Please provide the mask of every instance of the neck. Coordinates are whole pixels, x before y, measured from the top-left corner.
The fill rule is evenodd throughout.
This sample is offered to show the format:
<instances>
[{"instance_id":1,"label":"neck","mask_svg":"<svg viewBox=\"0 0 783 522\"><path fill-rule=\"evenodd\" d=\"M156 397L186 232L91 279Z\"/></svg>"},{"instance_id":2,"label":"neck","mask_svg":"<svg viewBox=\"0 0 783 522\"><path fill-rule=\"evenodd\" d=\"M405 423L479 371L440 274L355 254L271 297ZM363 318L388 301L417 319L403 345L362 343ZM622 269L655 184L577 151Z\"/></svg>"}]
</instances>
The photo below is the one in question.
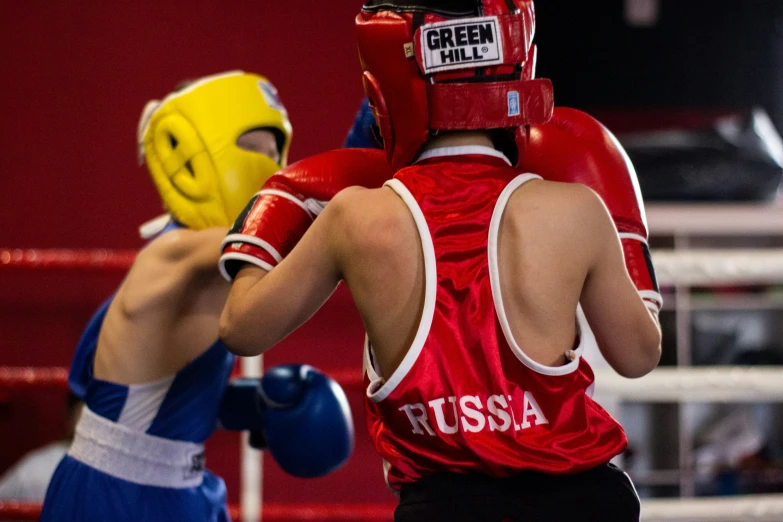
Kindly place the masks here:
<instances>
[{"instance_id":1,"label":"neck","mask_svg":"<svg viewBox=\"0 0 783 522\"><path fill-rule=\"evenodd\" d=\"M429 139L423 146L421 150L422 152L438 148L466 146L485 146L491 148L495 148L488 132L484 131L460 131L458 132L449 132L440 134Z\"/></svg>"}]
</instances>

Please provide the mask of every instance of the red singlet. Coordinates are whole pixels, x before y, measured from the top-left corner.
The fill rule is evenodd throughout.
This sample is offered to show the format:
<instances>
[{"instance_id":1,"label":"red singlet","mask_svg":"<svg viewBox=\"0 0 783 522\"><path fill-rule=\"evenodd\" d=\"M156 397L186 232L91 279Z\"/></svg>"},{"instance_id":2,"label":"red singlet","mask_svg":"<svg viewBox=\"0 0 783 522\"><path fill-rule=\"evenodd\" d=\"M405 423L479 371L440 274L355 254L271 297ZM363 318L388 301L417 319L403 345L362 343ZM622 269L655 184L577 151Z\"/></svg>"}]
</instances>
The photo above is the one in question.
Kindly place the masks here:
<instances>
[{"instance_id":1,"label":"red singlet","mask_svg":"<svg viewBox=\"0 0 783 522\"><path fill-rule=\"evenodd\" d=\"M388 185L403 199L414 217L423 247L425 270L425 297L422 317L413 343L398 369L388 379L379 378L368 341L365 347L366 408L370 434L383 460L389 486L395 489L435 472L478 472L502 479L523 469L557 474L577 473L605 463L624 450L628 442L620 425L590 397L595 377L588 363L580 357L586 345L596 342L580 307L577 311L579 342L576 360L560 367L548 367L532 361L514 341L503 308L497 264L497 238L501 215L512 192L535 175L518 175L502 154L485 147L460 147L430 150L413 166L400 170Z\"/></svg>"}]
</instances>

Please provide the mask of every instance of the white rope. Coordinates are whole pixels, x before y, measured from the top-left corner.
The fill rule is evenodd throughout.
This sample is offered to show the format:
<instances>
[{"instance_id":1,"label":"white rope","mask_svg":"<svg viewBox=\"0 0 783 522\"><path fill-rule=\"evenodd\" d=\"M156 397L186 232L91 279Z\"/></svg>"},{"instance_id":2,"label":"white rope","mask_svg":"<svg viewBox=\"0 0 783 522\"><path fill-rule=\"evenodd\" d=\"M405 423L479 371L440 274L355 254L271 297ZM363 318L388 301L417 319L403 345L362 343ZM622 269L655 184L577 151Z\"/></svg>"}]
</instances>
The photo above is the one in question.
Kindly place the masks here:
<instances>
[{"instance_id":1,"label":"white rope","mask_svg":"<svg viewBox=\"0 0 783 522\"><path fill-rule=\"evenodd\" d=\"M692 250L658 250L652 253L653 263L660 285L676 285L755 284L768 284L783 283L783 249L727 249L723 250L714 249Z\"/></svg>"},{"instance_id":2,"label":"white rope","mask_svg":"<svg viewBox=\"0 0 783 522\"><path fill-rule=\"evenodd\" d=\"M783 522L783 495L754 495L752 496L717 497L695 499L645 500L642 504L641 522Z\"/></svg>"},{"instance_id":3,"label":"white rope","mask_svg":"<svg viewBox=\"0 0 783 522\"><path fill-rule=\"evenodd\" d=\"M243 432L240 441L241 472L240 481L241 486L240 495L240 503L242 515L242 522L259 522L262 516L263 462L263 452L249 447L249 432ZM241 372L244 377L256 378L262 376L263 366L263 356L241 358Z\"/></svg>"},{"instance_id":4,"label":"white rope","mask_svg":"<svg viewBox=\"0 0 783 522\"><path fill-rule=\"evenodd\" d=\"M729 403L746 402L783 401L783 367L750 367L722 366L718 367L674 368L661 367L642 378L633 380L624 378L609 369L596 370L595 389L596 396L605 397L614 397L629 401L658 402L725 402Z\"/></svg>"},{"instance_id":5,"label":"white rope","mask_svg":"<svg viewBox=\"0 0 783 522\"><path fill-rule=\"evenodd\" d=\"M783 228L783 205L772 203L701 203L684 204L680 203L653 203L646 206L650 234L655 236L670 235L703 236L725 236L730 235L743 237L754 236L779 236Z\"/></svg>"}]
</instances>

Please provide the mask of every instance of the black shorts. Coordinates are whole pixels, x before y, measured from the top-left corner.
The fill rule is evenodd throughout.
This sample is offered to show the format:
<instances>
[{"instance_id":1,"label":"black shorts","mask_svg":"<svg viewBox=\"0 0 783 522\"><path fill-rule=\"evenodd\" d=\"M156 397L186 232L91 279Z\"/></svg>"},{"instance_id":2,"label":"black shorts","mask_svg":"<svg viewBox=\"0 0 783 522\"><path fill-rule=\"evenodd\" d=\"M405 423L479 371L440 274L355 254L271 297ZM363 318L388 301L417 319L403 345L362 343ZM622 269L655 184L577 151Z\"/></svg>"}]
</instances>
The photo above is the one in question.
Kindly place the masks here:
<instances>
[{"instance_id":1,"label":"black shorts","mask_svg":"<svg viewBox=\"0 0 783 522\"><path fill-rule=\"evenodd\" d=\"M426 477L415 483L404 486L400 493L400 502L395 512L395 522L569 522L638 522L640 515L640 501L630 478L613 464L606 464L582 473L573 475L550 475L537 472L524 472L510 478L496 479L480 474L465 474L444 473Z\"/></svg>"}]
</instances>

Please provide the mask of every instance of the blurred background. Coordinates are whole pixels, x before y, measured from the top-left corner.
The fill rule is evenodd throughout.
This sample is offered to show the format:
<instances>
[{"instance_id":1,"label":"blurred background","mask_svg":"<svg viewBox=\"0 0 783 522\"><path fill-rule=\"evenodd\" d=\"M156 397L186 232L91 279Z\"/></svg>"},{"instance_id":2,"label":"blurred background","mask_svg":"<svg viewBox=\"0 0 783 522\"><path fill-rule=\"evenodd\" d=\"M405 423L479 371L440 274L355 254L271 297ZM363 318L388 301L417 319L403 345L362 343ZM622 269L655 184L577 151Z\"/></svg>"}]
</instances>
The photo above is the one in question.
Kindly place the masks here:
<instances>
[{"instance_id":1,"label":"blurred background","mask_svg":"<svg viewBox=\"0 0 783 522\"><path fill-rule=\"evenodd\" d=\"M150 179L136 159L136 122L147 99L164 97L182 80L234 69L258 72L274 82L295 126L290 161L340 146L363 96L352 23L361 0L298 3L194 0L148 3L50 0L49 2L0 2L0 151L0 248L88 248L135 249L141 246L137 227L163 210ZM538 0L538 75L553 79L557 104L590 111L618 135L635 163L646 200L653 249L722 248L783 248L783 214L778 201L783 167L783 3L776 0L604 0L600 2ZM783 491L783 413L777 402L717 404L677 402L616 401L613 410L629 432L630 447L622 462L645 497L725 495ZM725 285L678 286L665 289L663 365L685 367L704 365L779 365L783 360L783 287L772 283L729 287ZM14 270L0 269L0 366L67 366L87 318L121 281L122 272ZM394 504L364 426L361 385L347 386L357 425L357 449L346 469L314 483L285 477L268 458L264 464L264 502L325 502ZM346 292L340 290L323 312L266 357L265 365L302 360L326 370L360 376L363 328ZM65 389L0 388L0 475L27 453L68 436L68 411ZM239 498L239 438L219 431L208 444L207 465L226 479L231 503Z\"/></svg>"}]
</instances>

